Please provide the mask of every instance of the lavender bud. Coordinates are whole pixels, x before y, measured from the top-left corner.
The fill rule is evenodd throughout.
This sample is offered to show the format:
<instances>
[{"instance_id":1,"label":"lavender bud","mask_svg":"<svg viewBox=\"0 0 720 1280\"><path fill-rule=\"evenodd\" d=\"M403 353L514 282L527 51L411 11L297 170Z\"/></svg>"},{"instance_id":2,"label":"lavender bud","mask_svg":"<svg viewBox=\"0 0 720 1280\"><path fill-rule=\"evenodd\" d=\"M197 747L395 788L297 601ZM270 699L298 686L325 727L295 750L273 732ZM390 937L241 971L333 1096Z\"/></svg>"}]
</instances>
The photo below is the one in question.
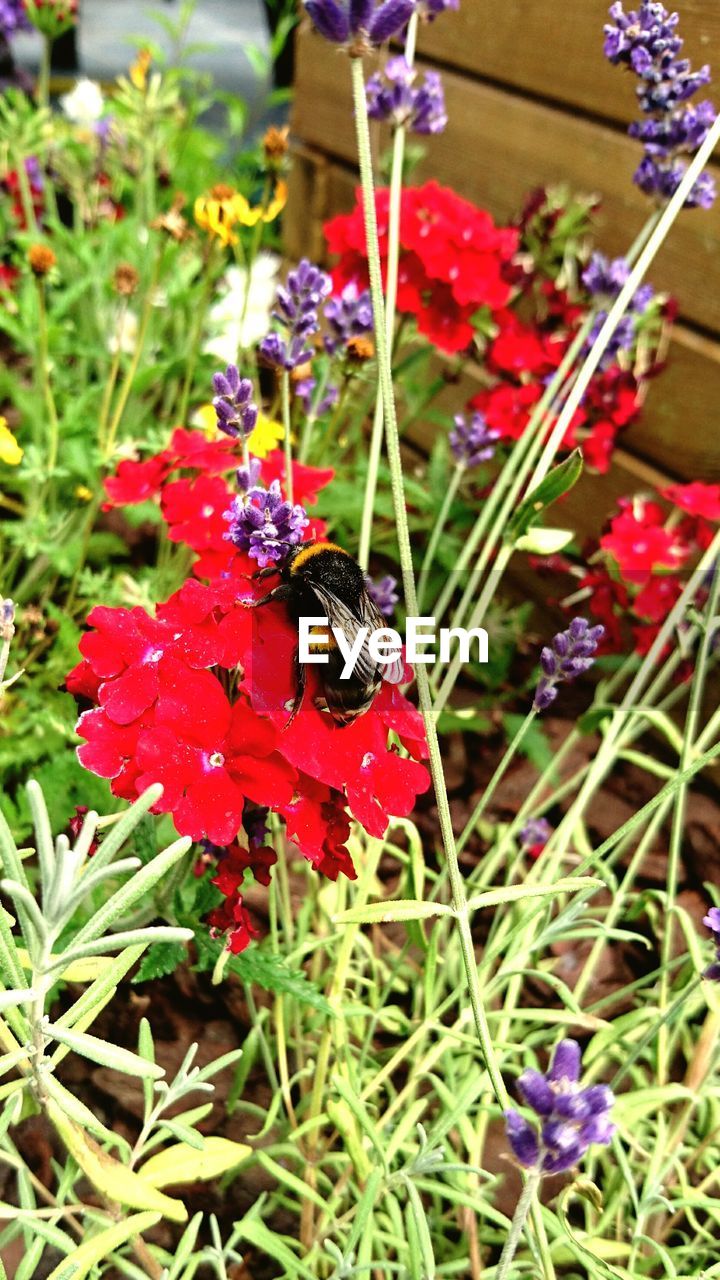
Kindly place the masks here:
<instances>
[{"instance_id":1,"label":"lavender bud","mask_svg":"<svg viewBox=\"0 0 720 1280\"><path fill-rule=\"evenodd\" d=\"M574 618L565 632L558 633L554 638L551 646L544 647L540 656L540 663L543 674L538 682L533 704L536 711L546 710L557 697L557 685L573 681L593 666L598 645L604 634L604 627L599 624L590 628L585 618Z\"/></svg>"}]
</instances>

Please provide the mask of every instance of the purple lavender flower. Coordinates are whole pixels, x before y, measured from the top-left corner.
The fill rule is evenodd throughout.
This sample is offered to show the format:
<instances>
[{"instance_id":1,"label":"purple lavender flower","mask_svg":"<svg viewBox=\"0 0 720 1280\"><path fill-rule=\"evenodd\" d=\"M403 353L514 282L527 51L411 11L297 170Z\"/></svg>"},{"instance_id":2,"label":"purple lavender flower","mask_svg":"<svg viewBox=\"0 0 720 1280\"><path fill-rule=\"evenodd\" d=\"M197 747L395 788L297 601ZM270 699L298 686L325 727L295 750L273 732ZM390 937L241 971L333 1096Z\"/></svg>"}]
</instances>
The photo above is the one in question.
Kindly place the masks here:
<instances>
[{"instance_id":1,"label":"purple lavender flower","mask_svg":"<svg viewBox=\"0 0 720 1280\"><path fill-rule=\"evenodd\" d=\"M364 47L381 45L394 36L406 25L416 6L416 0L383 0L376 4L376 0L305 0L305 8L319 34L336 44L351 44L353 53L361 53Z\"/></svg>"},{"instance_id":2,"label":"purple lavender flower","mask_svg":"<svg viewBox=\"0 0 720 1280\"><path fill-rule=\"evenodd\" d=\"M684 176L686 165L681 157L695 152L704 140L716 117L713 103L705 101L696 106L688 105L689 99L711 80L708 65L694 72L688 60L679 57L684 41L675 33L680 17L653 0L644 0L639 9L625 13L621 2L615 3L610 8L611 23L605 26L605 55L613 65L626 65L640 80L636 91L641 110L648 119L630 125L629 134L643 143L645 155L633 178L644 193L664 201L672 197ZM686 207L711 207L715 197L715 183L708 174L702 174L686 201Z\"/></svg>"},{"instance_id":3,"label":"purple lavender flower","mask_svg":"<svg viewBox=\"0 0 720 1280\"><path fill-rule=\"evenodd\" d=\"M257 458L249 458L247 464L238 468L236 472L236 480L238 489L241 493L246 494L257 485L260 479L261 471L261 461Z\"/></svg>"},{"instance_id":4,"label":"purple lavender flower","mask_svg":"<svg viewBox=\"0 0 720 1280\"><path fill-rule=\"evenodd\" d=\"M258 414L257 406L252 402L253 389L251 381L246 378L241 378L236 366L230 363L224 373L218 372L213 375L213 386L216 393L212 403L215 409L218 429L235 438L241 436L244 440L250 435L256 425Z\"/></svg>"},{"instance_id":5,"label":"purple lavender flower","mask_svg":"<svg viewBox=\"0 0 720 1280\"><path fill-rule=\"evenodd\" d=\"M376 583L370 577L366 575L366 584L368 593L382 615L388 618L392 617L400 598L397 590L398 584L394 576L387 574Z\"/></svg>"},{"instance_id":6,"label":"purple lavender flower","mask_svg":"<svg viewBox=\"0 0 720 1280\"><path fill-rule=\"evenodd\" d=\"M32 29L24 9L22 0L0 0L0 39L8 40L19 31Z\"/></svg>"},{"instance_id":7,"label":"purple lavender flower","mask_svg":"<svg viewBox=\"0 0 720 1280\"><path fill-rule=\"evenodd\" d=\"M491 459L495 452L495 445L501 434L497 429L489 428L483 415L476 412L468 419L463 415L459 414L454 417L455 426L449 435L449 443L456 460L468 467L473 467Z\"/></svg>"},{"instance_id":8,"label":"purple lavender flower","mask_svg":"<svg viewBox=\"0 0 720 1280\"><path fill-rule=\"evenodd\" d=\"M339 389L336 385L332 384L326 386L318 402L314 405L317 385L317 381L313 376L300 379L292 385L295 396L300 400L306 416L312 414L314 419L321 417L338 403L339 396Z\"/></svg>"},{"instance_id":9,"label":"purple lavender flower","mask_svg":"<svg viewBox=\"0 0 720 1280\"><path fill-rule=\"evenodd\" d=\"M456 11L459 9L459 0L419 0L418 9L420 16L432 21L443 12L451 10Z\"/></svg>"},{"instance_id":10,"label":"purple lavender flower","mask_svg":"<svg viewBox=\"0 0 720 1280\"><path fill-rule=\"evenodd\" d=\"M389 123L395 128L405 126L417 134L437 134L447 126L447 118L442 80L437 72L427 71L421 84L415 86L416 72L401 55L389 59L383 71L372 75L366 85L366 96L369 118Z\"/></svg>"},{"instance_id":11,"label":"purple lavender flower","mask_svg":"<svg viewBox=\"0 0 720 1280\"><path fill-rule=\"evenodd\" d=\"M519 835L522 847L531 851L538 846L544 846L552 834L552 827L545 817L529 818L520 830Z\"/></svg>"},{"instance_id":12,"label":"purple lavender flower","mask_svg":"<svg viewBox=\"0 0 720 1280\"><path fill-rule=\"evenodd\" d=\"M515 1158L524 1167L548 1175L567 1171L575 1166L593 1143L608 1145L616 1129L609 1116L615 1098L607 1085L580 1086L580 1082L581 1048L574 1040L566 1040L557 1045L549 1071L544 1075L534 1070L525 1070L517 1083L525 1103L535 1112L540 1121L539 1129L514 1110L505 1111L506 1133Z\"/></svg>"},{"instance_id":13,"label":"purple lavender flower","mask_svg":"<svg viewBox=\"0 0 720 1280\"><path fill-rule=\"evenodd\" d=\"M338 295L330 296L323 309L324 318L330 327L330 332L324 339L325 350L332 355L340 348L345 347L351 338L368 335L374 333L374 324L372 306L369 290L360 291L354 282L349 282Z\"/></svg>"},{"instance_id":14,"label":"purple lavender flower","mask_svg":"<svg viewBox=\"0 0 720 1280\"><path fill-rule=\"evenodd\" d=\"M260 344L260 355L267 363L289 371L310 360L313 353L306 340L319 330L318 307L330 292L333 283L327 274L308 260L303 258L295 270L289 273L285 284L278 287L276 297L276 308L273 312L273 317L285 331L285 338L276 332L271 332Z\"/></svg>"},{"instance_id":15,"label":"purple lavender flower","mask_svg":"<svg viewBox=\"0 0 720 1280\"><path fill-rule=\"evenodd\" d=\"M605 629L601 624L590 627L585 619L576 616L566 630L555 635L551 645L542 648L540 661L543 673L537 685L533 706L538 711L546 710L557 698L557 686L562 683L571 682L591 668L595 660L596 651Z\"/></svg>"},{"instance_id":16,"label":"purple lavender flower","mask_svg":"<svg viewBox=\"0 0 720 1280\"><path fill-rule=\"evenodd\" d=\"M624 257L612 260L595 251L581 278L590 293L596 298L612 301L617 297L630 275L630 268ZM642 285L636 292L628 309L618 324L602 358L600 368L605 369L611 365L620 351L632 351L636 343L638 322L648 309L653 301L655 293L651 285ZM609 315L607 309L598 309L585 345L585 352L589 351Z\"/></svg>"},{"instance_id":17,"label":"purple lavender flower","mask_svg":"<svg viewBox=\"0 0 720 1280\"><path fill-rule=\"evenodd\" d=\"M256 560L261 569L279 563L285 558L290 547L298 544L309 521L304 508L298 504L292 505L282 497L279 480L273 480L268 490L259 485L250 490L244 498L236 497L228 511L224 513L231 526L224 537Z\"/></svg>"},{"instance_id":18,"label":"purple lavender flower","mask_svg":"<svg viewBox=\"0 0 720 1280\"><path fill-rule=\"evenodd\" d=\"M711 907L703 920L703 924L711 931L716 952L715 961L705 969L702 976L707 979L716 981L720 979L720 908L716 907Z\"/></svg>"}]
</instances>

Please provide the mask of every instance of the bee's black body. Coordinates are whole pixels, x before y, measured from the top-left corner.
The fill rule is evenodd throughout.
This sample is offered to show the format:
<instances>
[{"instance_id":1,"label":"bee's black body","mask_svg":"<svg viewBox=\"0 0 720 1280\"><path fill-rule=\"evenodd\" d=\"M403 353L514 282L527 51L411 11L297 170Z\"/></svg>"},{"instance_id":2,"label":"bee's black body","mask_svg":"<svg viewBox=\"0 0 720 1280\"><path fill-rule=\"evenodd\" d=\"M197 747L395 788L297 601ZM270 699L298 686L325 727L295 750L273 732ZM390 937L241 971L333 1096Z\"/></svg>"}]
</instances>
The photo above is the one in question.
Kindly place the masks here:
<instances>
[{"instance_id":1,"label":"bee's black body","mask_svg":"<svg viewBox=\"0 0 720 1280\"><path fill-rule=\"evenodd\" d=\"M402 663L383 668L372 659L366 647L361 649L354 671L347 678L340 678L346 661L329 628L339 628L351 643L360 628L367 627L371 632L385 627L384 620L368 594L364 572L354 559L340 547L327 541L300 545L291 551L280 573L282 583L259 601L258 605L280 600L286 601L293 620L319 616L327 617L329 626L326 635L315 648L328 656L328 663L317 666L323 694L322 704L339 725L348 725L369 709L383 678L397 683L402 677ZM300 709L306 686L306 672L295 651L296 692L289 724ZM259 577L268 576L277 570L270 569L260 572ZM316 634L321 638L322 630L317 627Z\"/></svg>"}]
</instances>

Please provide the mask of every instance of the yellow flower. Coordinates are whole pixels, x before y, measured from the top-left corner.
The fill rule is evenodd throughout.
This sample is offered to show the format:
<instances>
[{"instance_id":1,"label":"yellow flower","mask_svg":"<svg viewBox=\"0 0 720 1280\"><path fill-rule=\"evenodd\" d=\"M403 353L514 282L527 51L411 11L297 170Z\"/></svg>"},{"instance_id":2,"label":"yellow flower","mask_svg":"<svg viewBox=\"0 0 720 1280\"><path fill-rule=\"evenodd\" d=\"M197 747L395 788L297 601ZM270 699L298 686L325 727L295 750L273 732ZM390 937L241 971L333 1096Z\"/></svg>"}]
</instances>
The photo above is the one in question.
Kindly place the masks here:
<instances>
[{"instance_id":1,"label":"yellow flower","mask_svg":"<svg viewBox=\"0 0 720 1280\"><path fill-rule=\"evenodd\" d=\"M136 61L129 67L129 76L132 83L138 90L145 90L147 86L147 74L151 64L152 56L149 49L144 48L139 51Z\"/></svg>"},{"instance_id":2,"label":"yellow flower","mask_svg":"<svg viewBox=\"0 0 720 1280\"><path fill-rule=\"evenodd\" d=\"M204 432L208 439L212 440L218 433L217 428L217 418L214 406L210 403L205 403L197 408L192 419L192 425L198 427Z\"/></svg>"},{"instance_id":3,"label":"yellow flower","mask_svg":"<svg viewBox=\"0 0 720 1280\"><path fill-rule=\"evenodd\" d=\"M87 486L80 484L75 488L75 496L79 501L88 502L92 500L93 495L91 490Z\"/></svg>"},{"instance_id":4,"label":"yellow flower","mask_svg":"<svg viewBox=\"0 0 720 1280\"><path fill-rule=\"evenodd\" d=\"M8 427L6 419L0 415L0 461L10 466L16 466L21 462L24 451L19 445L15 437Z\"/></svg>"},{"instance_id":5,"label":"yellow flower","mask_svg":"<svg viewBox=\"0 0 720 1280\"><path fill-rule=\"evenodd\" d=\"M259 413L256 426L248 438L247 443L249 453L263 460L284 438L284 429L282 424L268 417L264 413Z\"/></svg>"},{"instance_id":6,"label":"yellow flower","mask_svg":"<svg viewBox=\"0 0 720 1280\"><path fill-rule=\"evenodd\" d=\"M261 220L265 223L269 223L275 220L285 206L288 196L287 182L279 180L276 184L272 198L267 206L259 205L251 207L246 198L239 193L235 194L235 210L236 220L247 227L254 226Z\"/></svg>"},{"instance_id":7,"label":"yellow flower","mask_svg":"<svg viewBox=\"0 0 720 1280\"><path fill-rule=\"evenodd\" d=\"M223 184L216 184L207 195L198 197L194 204L194 218L198 227L219 239L224 246L238 244L238 237L232 229L238 220L235 203L240 197L234 189Z\"/></svg>"}]
</instances>

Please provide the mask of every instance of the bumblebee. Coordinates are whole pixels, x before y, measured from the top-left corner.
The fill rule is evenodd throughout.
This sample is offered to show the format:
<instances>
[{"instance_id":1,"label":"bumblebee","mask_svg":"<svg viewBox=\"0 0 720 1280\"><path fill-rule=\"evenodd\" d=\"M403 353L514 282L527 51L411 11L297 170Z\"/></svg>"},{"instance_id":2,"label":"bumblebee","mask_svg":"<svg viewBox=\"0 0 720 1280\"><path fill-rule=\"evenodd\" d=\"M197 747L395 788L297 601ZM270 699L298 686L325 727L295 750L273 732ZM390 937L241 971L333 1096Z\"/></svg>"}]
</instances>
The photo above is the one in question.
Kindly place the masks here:
<instances>
[{"instance_id":1,"label":"bumblebee","mask_svg":"<svg viewBox=\"0 0 720 1280\"><path fill-rule=\"evenodd\" d=\"M253 604L253 608L284 600L295 624L303 617L325 616L328 622L328 628L314 627L309 648L313 652L327 654L328 662L317 667L322 691L314 702L322 710L327 710L338 726L347 726L369 709L382 682L399 683L403 680L403 664L401 658L384 665L378 664L369 651L367 641L372 632L386 628L387 624L368 593L365 575L361 567L344 549L330 542L320 541L292 548L281 570L273 566L260 571L255 577L262 579L280 572L281 583ZM368 628L368 633L349 676L342 677L345 660L331 628L339 630L349 645L355 645L360 628ZM305 664L300 661L298 645L294 655L295 694L287 726L291 724L302 705L307 683Z\"/></svg>"}]
</instances>

